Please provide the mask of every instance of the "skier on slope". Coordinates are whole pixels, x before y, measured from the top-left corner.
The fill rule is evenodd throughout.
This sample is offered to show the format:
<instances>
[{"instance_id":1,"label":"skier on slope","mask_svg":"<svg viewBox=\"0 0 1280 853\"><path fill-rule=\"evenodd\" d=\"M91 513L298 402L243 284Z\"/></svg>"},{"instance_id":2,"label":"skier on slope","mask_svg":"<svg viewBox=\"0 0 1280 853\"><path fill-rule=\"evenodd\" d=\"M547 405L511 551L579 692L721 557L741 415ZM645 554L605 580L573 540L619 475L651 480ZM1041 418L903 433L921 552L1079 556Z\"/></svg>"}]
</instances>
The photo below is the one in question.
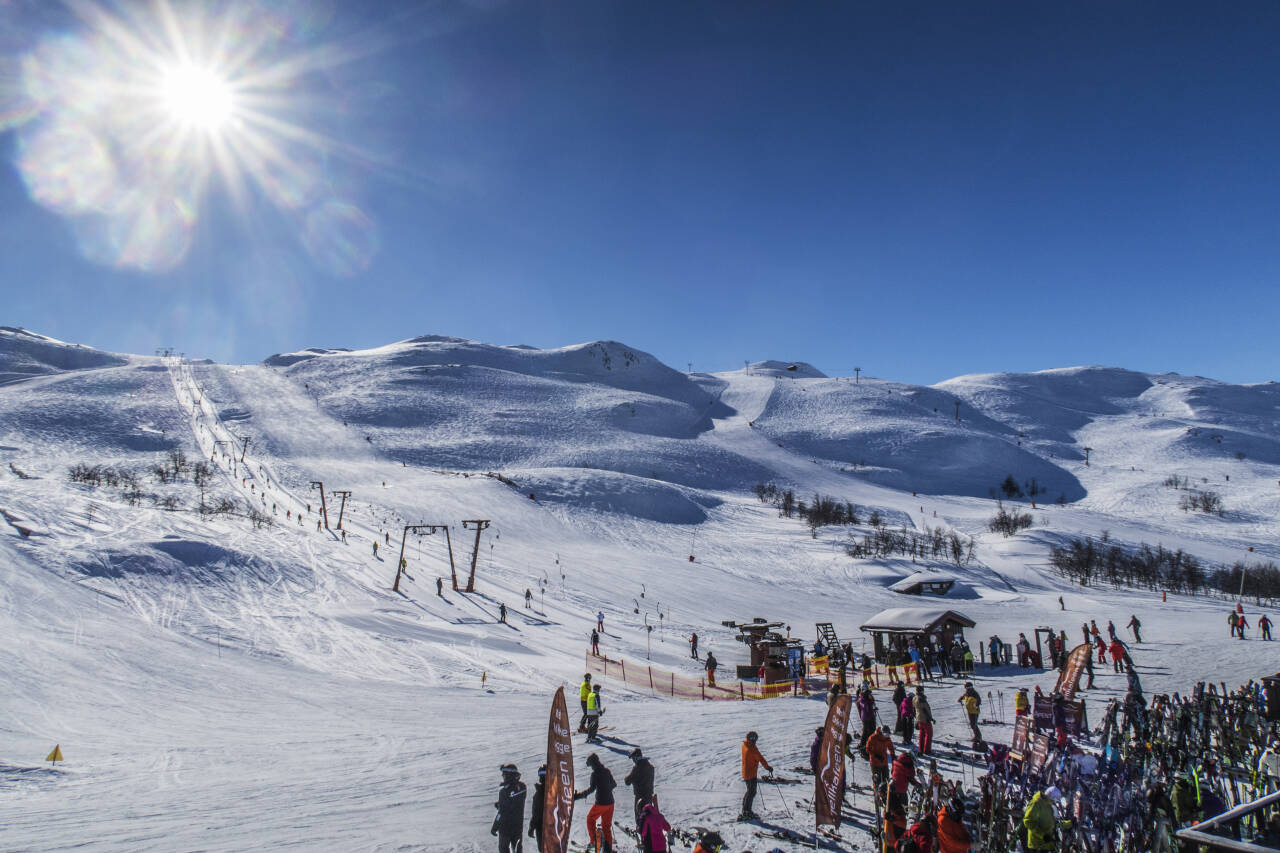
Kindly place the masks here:
<instances>
[{"instance_id":1,"label":"skier on slope","mask_svg":"<svg viewBox=\"0 0 1280 853\"><path fill-rule=\"evenodd\" d=\"M865 757L865 743L875 729L877 724L877 712L876 701L870 687L863 684L855 703L862 726L862 731L859 740L859 746Z\"/></svg>"},{"instance_id":2,"label":"skier on slope","mask_svg":"<svg viewBox=\"0 0 1280 853\"><path fill-rule=\"evenodd\" d=\"M958 703L963 704L967 715L975 746L984 742L978 724L981 706L981 697L974 687L972 682L966 682L963 694L957 699Z\"/></svg>"},{"instance_id":3,"label":"skier on slope","mask_svg":"<svg viewBox=\"0 0 1280 853\"><path fill-rule=\"evenodd\" d=\"M1125 650L1123 645L1117 638L1111 642L1110 649L1113 665L1113 671L1119 673L1123 672L1123 661L1125 654Z\"/></svg>"},{"instance_id":4,"label":"skier on slope","mask_svg":"<svg viewBox=\"0 0 1280 853\"><path fill-rule=\"evenodd\" d=\"M503 780L498 793L498 800L494 804L497 811L491 829L491 834L499 838L499 853L521 853L524 806L526 795L526 786L520 779L520 774L514 764L506 764L501 767Z\"/></svg>"},{"instance_id":5,"label":"skier on slope","mask_svg":"<svg viewBox=\"0 0 1280 853\"><path fill-rule=\"evenodd\" d=\"M742 803L742 810L738 820L743 821L759 820L759 816L753 811L753 806L758 784L758 768L762 764L772 777L773 769L760 752L757 746L758 735L755 731L749 731L746 736L741 746L741 775L744 781L746 789Z\"/></svg>"},{"instance_id":6,"label":"skier on slope","mask_svg":"<svg viewBox=\"0 0 1280 853\"><path fill-rule=\"evenodd\" d=\"M1245 631L1246 628L1250 627L1243 613L1241 613L1238 618L1237 624L1238 638L1242 640L1246 640Z\"/></svg>"},{"instance_id":7,"label":"skier on slope","mask_svg":"<svg viewBox=\"0 0 1280 853\"><path fill-rule=\"evenodd\" d=\"M581 710L582 714L578 728L578 732L585 732L587 720L587 700L591 693L591 677L590 673L585 673L581 684L579 693Z\"/></svg>"},{"instance_id":8,"label":"skier on slope","mask_svg":"<svg viewBox=\"0 0 1280 853\"><path fill-rule=\"evenodd\" d=\"M591 768L590 785L586 790L574 793L574 800L584 799L590 794L595 793L595 801L587 816L587 824L590 846L604 853L613 853L612 844L612 831L614 804L613 790L616 786L613 776L595 753L591 753L586 760L587 765Z\"/></svg>"},{"instance_id":9,"label":"skier on slope","mask_svg":"<svg viewBox=\"0 0 1280 853\"><path fill-rule=\"evenodd\" d=\"M590 635L591 651L592 655L598 657L600 656L599 647L599 632L593 628Z\"/></svg>"},{"instance_id":10,"label":"skier on slope","mask_svg":"<svg viewBox=\"0 0 1280 853\"><path fill-rule=\"evenodd\" d=\"M600 694L601 690L601 684L593 684L592 691L588 696L586 709L587 719L587 743L599 743L598 733L601 715L605 712Z\"/></svg>"},{"instance_id":11,"label":"skier on slope","mask_svg":"<svg viewBox=\"0 0 1280 853\"><path fill-rule=\"evenodd\" d=\"M655 771L648 758L644 757L640 748L636 747L630 752L629 756L633 762L633 767L624 779L624 783L633 789L635 812L637 830L641 829L642 819L642 812L645 805L657 802L654 793Z\"/></svg>"},{"instance_id":12,"label":"skier on slope","mask_svg":"<svg viewBox=\"0 0 1280 853\"><path fill-rule=\"evenodd\" d=\"M715 687L715 673L718 666L718 662L712 653L708 651L705 661L705 667L707 675L707 682L709 686Z\"/></svg>"},{"instance_id":13,"label":"skier on slope","mask_svg":"<svg viewBox=\"0 0 1280 853\"><path fill-rule=\"evenodd\" d=\"M691 634L690 640L691 654L691 658L695 660L699 658L698 651L698 637L696 632Z\"/></svg>"},{"instance_id":14,"label":"skier on slope","mask_svg":"<svg viewBox=\"0 0 1280 853\"><path fill-rule=\"evenodd\" d=\"M1142 642L1140 634L1141 623L1136 616L1136 614L1132 614L1129 622L1126 627L1128 627L1132 630L1135 642L1140 643Z\"/></svg>"},{"instance_id":15,"label":"skier on slope","mask_svg":"<svg viewBox=\"0 0 1280 853\"><path fill-rule=\"evenodd\" d=\"M908 695L903 698L898 707L901 721L900 735L904 746L910 746L915 729L915 705L913 696Z\"/></svg>"},{"instance_id":16,"label":"skier on slope","mask_svg":"<svg viewBox=\"0 0 1280 853\"><path fill-rule=\"evenodd\" d=\"M919 732L919 742L918 747L920 752L925 755L931 755L931 749L934 721L929 703L926 697L923 686L917 686L913 702L916 725Z\"/></svg>"},{"instance_id":17,"label":"skier on slope","mask_svg":"<svg viewBox=\"0 0 1280 853\"><path fill-rule=\"evenodd\" d=\"M1261 638L1264 640L1271 640L1271 628L1272 622L1264 613L1258 620L1257 625L1261 633Z\"/></svg>"},{"instance_id":18,"label":"skier on slope","mask_svg":"<svg viewBox=\"0 0 1280 853\"><path fill-rule=\"evenodd\" d=\"M887 799L887 786L889 769L891 761L896 758L896 751L887 726L883 726L867 740L866 748L873 786L879 799L883 801Z\"/></svg>"},{"instance_id":19,"label":"skier on slope","mask_svg":"<svg viewBox=\"0 0 1280 853\"><path fill-rule=\"evenodd\" d=\"M905 751L894 760L891 768L888 807L889 812L901 811L905 814L908 798L909 787L921 787L920 783L916 776L915 760L911 753Z\"/></svg>"}]
</instances>

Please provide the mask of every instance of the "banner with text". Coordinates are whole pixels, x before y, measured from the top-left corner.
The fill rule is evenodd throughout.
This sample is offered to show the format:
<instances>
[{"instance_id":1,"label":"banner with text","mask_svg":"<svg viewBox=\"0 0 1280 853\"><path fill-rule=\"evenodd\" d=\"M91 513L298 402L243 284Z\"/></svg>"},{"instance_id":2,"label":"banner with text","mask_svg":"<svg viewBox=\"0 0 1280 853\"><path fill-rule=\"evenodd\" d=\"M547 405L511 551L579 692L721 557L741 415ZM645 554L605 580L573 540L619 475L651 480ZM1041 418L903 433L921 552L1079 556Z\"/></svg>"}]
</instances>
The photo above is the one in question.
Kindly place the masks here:
<instances>
[{"instance_id":1,"label":"banner with text","mask_svg":"<svg viewBox=\"0 0 1280 853\"><path fill-rule=\"evenodd\" d=\"M840 826L843 795L842 781L844 777L844 745L852 701L848 694L841 694L834 700L829 708L823 733L815 776L815 794L814 801L817 826L827 825Z\"/></svg>"},{"instance_id":2,"label":"banner with text","mask_svg":"<svg viewBox=\"0 0 1280 853\"><path fill-rule=\"evenodd\" d=\"M1072 700L1078 688L1081 675L1092 652L1092 647L1088 644L1081 644L1069 653L1065 668L1060 672L1054 691L1062 694L1065 699Z\"/></svg>"},{"instance_id":3,"label":"banner with text","mask_svg":"<svg viewBox=\"0 0 1280 853\"><path fill-rule=\"evenodd\" d=\"M574 772L571 737L571 726L564 695L564 687L560 686L554 697L550 717L547 742L547 755L542 826L543 830L541 853L565 853L568 849L574 803Z\"/></svg>"}]
</instances>

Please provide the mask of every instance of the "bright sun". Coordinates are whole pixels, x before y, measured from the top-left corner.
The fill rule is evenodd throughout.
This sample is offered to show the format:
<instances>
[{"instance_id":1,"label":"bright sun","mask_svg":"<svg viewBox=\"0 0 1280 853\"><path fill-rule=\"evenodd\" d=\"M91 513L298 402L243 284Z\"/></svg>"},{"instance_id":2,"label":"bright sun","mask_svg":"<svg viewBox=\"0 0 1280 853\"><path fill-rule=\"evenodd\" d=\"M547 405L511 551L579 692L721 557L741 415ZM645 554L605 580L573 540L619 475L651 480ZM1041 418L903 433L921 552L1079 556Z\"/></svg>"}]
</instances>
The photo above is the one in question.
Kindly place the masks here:
<instances>
[{"instance_id":1,"label":"bright sun","mask_svg":"<svg viewBox=\"0 0 1280 853\"><path fill-rule=\"evenodd\" d=\"M235 105L232 90L227 81L215 72L207 68L186 64L171 69L163 76L160 86L160 96L166 112L183 127L212 133L222 129L232 117Z\"/></svg>"}]
</instances>

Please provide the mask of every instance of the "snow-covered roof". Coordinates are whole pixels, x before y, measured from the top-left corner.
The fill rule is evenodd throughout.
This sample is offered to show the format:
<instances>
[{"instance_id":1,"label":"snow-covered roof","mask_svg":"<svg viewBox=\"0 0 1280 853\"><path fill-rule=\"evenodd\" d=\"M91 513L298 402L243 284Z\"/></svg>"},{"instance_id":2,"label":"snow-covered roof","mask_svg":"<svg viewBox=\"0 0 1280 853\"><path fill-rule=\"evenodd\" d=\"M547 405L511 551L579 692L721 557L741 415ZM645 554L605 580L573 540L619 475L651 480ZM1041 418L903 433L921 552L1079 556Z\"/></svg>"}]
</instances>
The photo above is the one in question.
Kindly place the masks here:
<instances>
[{"instance_id":1,"label":"snow-covered roof","mask_svg":"<svg viewBox=\"0 0 1280 853\"><path fill-rule=\"evenodd\" d=\"M872 617L865 623L859 626L859 630L906 631L927 632L950 620L966 627L974 627L976 623L957 611L944 608L893 608L881 612Z\"/></svg>"},{"instance_id":2,"label":"snow-covered roof","mask_svg":"<svg viewBox=\"0 0 1280 853\"><path fill-rule=\"evenodd\" d=\"M958 579L953 575L931 571L918 571L909 575L889 586L890 590L901 592L919 584L946 583L955 583Z\"/></svg>"}]
</instances>

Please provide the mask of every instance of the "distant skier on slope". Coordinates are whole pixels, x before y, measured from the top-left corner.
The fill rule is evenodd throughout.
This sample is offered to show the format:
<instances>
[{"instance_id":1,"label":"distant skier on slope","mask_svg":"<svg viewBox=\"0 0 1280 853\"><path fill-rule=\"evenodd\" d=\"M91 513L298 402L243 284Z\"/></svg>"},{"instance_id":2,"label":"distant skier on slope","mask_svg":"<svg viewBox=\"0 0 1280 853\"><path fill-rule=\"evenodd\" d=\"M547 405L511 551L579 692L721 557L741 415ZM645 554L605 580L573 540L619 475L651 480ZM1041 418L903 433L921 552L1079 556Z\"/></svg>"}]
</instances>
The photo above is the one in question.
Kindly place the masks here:
<instances>
[{"instance_id":1,"label":"distant skier on slope","mask_svg":"<svg viewBox=\"0 0 1280 853\"><path fill-rule=\"evenodd\" d=\"M707 682L709 686L715 687L715 673L718 666L718 662L712 653L708 651L705 661L705 667L707 675Z\"/></svg>"},{"instance_id":2,"label":"distant skier on slope","mask_svg":"<svg viewBox=\"0 0 1280 853\"><path fill-rule=\"evenodd\" d=\"M520 774L514 764L506 764L501 767L503 780L498 793L498 800L494 804L497 811L491 829L491 834L499 838L499 853L521 853L524 809L526 794L526 786L520 779Z\"/></svg>"}]
</instances>

